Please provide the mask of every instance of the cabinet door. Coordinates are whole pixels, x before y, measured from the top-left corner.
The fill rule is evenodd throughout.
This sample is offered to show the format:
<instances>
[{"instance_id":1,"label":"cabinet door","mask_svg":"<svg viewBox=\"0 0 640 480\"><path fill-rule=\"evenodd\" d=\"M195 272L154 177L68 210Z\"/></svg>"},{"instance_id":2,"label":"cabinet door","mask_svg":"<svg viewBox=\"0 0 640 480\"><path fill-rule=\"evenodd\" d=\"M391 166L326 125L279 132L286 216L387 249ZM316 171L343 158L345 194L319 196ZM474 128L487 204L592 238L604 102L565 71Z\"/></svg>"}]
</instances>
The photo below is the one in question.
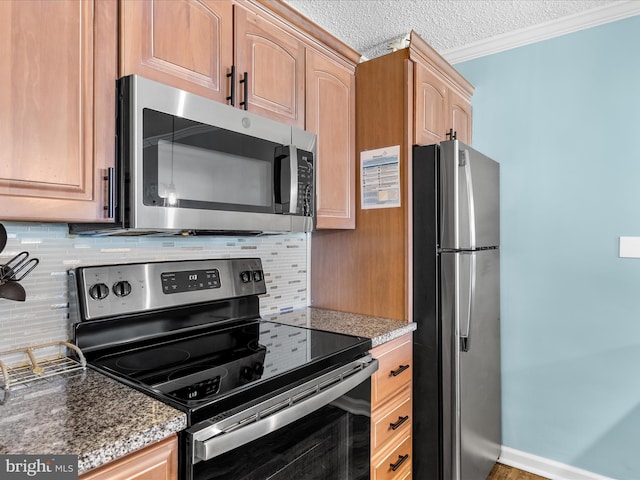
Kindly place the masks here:
<instances>
[{"instance_id":1,"label":"cabinet door","mask_svg":"<svg viewBox=\"0 0 640 480\"><path fill-rule=\"evenodd\" d=\"M426 66L416 62L414 69L415 73L414 91L415 125L414 140L416 144L426 145L431 144L438 143L445 140L445 134L448 127L445 122L447 117L445 113L447 106L446 99L447 89L443 80L442 80Z\"/></svg>"},{"instance_id":2,"label":"cabinet door","mask_svg":"<svg viewBox=\"0 0 640 480\"><path fill-rule=\"evenodd\" d=\"M330 58L310 49L306 53L306 129L318 134L316 167L317 201L317 228L338 228L351 229L355 228L355 77L353 72Z\"/></svg>"},{"instance_id":3,"label":"cabinet door","mask_svg":"<svg viewBox=\"0 0 640 480\"><path fill-rule=\"evenodd\" d=\"M0 220L84 221L104 221L104 182L105 168L114 164L116 51L117 31L117 4L109 0L0 1L0 41L4 52L0 57L0 174Z\"/></svg>"},{"instance_id":4,"label":"cabinet door","mask_svg":"<svg viewBox=\"0 0 640 480\"><path fill-rule=\"evenodd\" d=\"M449 89L447 100L448 127L446 128L452 128L455 133L457 139L466 144L471 144L472 121L471 106L468 100L463 97L453 90Z\"/></svg>"},{"instance_id":5,"label":"cabinet door","mask_svg":"<svg viewBox=\"0 0 640 480\"><path fill-rule=\"evenodd\" d=\"M136 74L225 103L230 87L227 77L233 61L233 4L227 0L136 0L121 2L120 23L120 76Z\"/></svg>"},{"instance_id":6,"label":"cabinet door","mask_svg":"<svg viewBox=\"0 0 640 480\"><path fill-rule=\"evenodd\" d=\"M239 85L238 94L239 101L247 101L249 111L302 128L304 127L305 49L303 43L287 31L263 17L236 6L234 15L235 21L235 64L238 78L243 78L247 75L246 83Z\"/></svg>"},{"instance_id":7,"label":"cabinet door","mask_svg":"<svg viewBox=\"0 0 640 480\"><path fill-rule=\"evenodd\" d=\"M80 476L80 480L111 480L116 479L139 480L177 480L177 452L178 448L177 438L174 434L171 437L88 472Z\"/></svg>"}]
</instances>

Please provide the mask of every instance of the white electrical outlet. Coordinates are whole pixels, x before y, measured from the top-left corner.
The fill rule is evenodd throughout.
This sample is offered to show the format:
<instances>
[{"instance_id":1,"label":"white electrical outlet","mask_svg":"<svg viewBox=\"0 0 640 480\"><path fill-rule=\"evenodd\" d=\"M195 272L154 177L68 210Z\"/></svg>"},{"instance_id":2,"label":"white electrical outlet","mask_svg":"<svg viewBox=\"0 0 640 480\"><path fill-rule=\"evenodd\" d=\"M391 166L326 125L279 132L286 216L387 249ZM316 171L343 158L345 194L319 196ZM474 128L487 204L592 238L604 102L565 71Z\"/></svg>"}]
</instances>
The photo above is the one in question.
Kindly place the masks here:
<instances>
[{"instance_id":1,"label":"white electrical outlet","mask_svg":"<svg viewBox=\"0 0 640 480\"><path fill-rule=\"evenodd\" d=\"M635 237L627 236L621 236L619 239L619 258L640 258L640 237L634 236Z\"/></svg>"}]
</instances>

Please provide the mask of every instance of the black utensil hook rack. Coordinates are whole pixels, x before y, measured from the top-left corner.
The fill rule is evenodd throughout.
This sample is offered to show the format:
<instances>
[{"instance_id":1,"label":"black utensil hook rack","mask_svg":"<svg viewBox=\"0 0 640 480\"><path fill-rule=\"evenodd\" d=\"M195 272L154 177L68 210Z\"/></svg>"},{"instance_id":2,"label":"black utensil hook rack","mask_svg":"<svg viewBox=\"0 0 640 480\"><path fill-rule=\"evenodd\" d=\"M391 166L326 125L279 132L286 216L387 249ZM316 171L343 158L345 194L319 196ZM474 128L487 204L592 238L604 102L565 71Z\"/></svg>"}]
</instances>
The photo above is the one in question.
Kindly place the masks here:
<instances>
[{"instance_id":1,"label":"black utensil hook rack","mask_svg":"<svg viewBox=\"0 0 640 480\"><path fill-rule=\"evenodd\" d=\"M25 297L24 289L18 282L22 280L39 264L39 258L29 258L29 253L26 251L22 251L5 263L0 265L0 299L7 299L17 301L24 301ZM0 254L7 244L7 233L4 226L0 223Z\"/></svg>"}]
</instances>

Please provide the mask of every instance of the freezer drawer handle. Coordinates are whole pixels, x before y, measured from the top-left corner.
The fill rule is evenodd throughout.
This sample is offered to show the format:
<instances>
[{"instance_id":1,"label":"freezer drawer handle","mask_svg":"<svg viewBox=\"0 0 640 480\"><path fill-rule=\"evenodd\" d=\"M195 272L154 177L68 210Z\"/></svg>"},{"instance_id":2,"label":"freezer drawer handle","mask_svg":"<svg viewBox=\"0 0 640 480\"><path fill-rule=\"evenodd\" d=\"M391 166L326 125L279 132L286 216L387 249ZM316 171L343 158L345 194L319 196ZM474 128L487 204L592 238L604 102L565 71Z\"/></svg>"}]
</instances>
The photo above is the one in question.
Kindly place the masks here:
<instances>
[{"instance_id":1,"label":"freezer drawer handle","mask_svg":"<svg viewBox=\"0 0 640 480\"><path fill-rule=\"evenodd\" d=\"M390 466L391 470L395 472L396 471L400 468L409 457L409 454L404 454L406 455L399 456L399 460L395 463L390 464Z\"/></svg>"},{"instance_id":2,"label":"freezer drawer handle","mask_svg":"<svg viewBox=\"0 0 640 480\"><path fill-rule=\"evenodd\" d=\"M389 373L394 377L395 377L399 375L406 370L409 369L410 365L406 364L408 365L400 365L398 369L397 370L393 370Z\"/></svg>"},{"instance_id":3,"label":"freezer drawer handle","mask_svg":"<svg viewBox=\"0 0 640 480\"><path fill-rule=\"evenodd\" d=\"M392 430L396 430L397 429L405 423L409 418L409 416L405 416L403 417L399 417L397 422L395 423L390 423L390 427Z\"/></svg>"}]
</instances>

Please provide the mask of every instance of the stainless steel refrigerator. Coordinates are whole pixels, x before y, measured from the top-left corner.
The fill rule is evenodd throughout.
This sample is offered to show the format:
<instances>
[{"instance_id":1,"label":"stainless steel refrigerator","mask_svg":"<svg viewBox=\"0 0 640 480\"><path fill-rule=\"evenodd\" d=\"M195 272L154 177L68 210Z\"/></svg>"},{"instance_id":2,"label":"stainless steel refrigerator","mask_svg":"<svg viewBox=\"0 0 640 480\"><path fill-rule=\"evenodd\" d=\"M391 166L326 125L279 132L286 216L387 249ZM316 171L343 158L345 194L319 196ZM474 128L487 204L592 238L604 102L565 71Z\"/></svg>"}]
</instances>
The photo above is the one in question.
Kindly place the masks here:
<instances>
[{"instance_id":1,"label":"stainless steel refrigerator","mask_svg":"<svg viewBox=\"0 0 640 480\"><path fill-rule=\"evenodd\" d=\"M435 145L413 146L412 192L413 210L413 319L418 325L414 335L414 392L413 409L414 435L413 444L414 478L421 480L485 480L500 453L501 445L500 319L499 274L499 164L456 139Z\"/></svg>"}]
</instances>

